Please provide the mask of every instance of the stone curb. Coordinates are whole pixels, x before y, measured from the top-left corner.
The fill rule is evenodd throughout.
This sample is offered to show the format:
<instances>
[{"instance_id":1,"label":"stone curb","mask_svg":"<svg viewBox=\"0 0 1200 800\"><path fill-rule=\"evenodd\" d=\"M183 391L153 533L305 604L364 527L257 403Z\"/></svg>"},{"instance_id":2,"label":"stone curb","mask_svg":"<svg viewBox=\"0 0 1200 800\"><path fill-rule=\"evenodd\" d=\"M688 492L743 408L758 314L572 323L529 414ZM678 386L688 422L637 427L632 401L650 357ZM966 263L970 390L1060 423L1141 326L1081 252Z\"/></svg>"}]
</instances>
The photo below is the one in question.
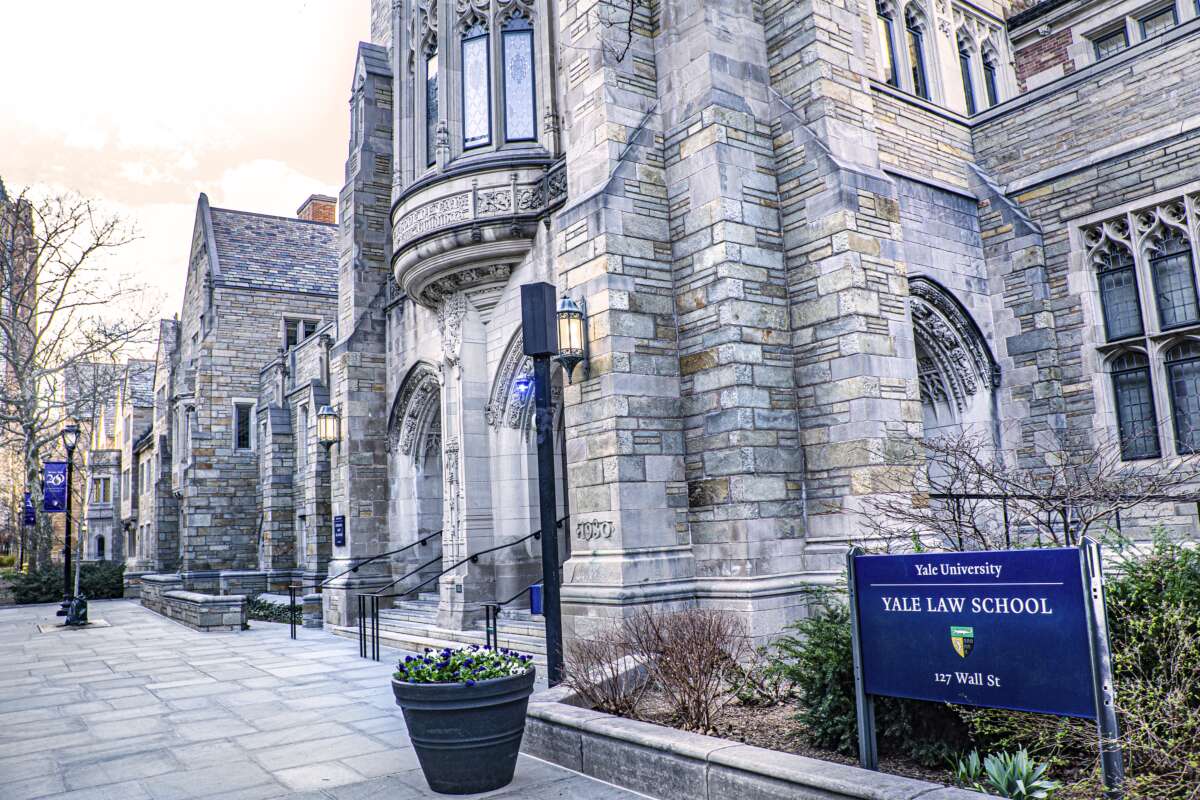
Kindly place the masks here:
<instances>
[{"instance_id":1,"label":"stone curb","mask_svg":"<svg viewBox=\"0 0 1200 800\"><path fill-rule=\"evenodd\" d=\"M522 750L527 754L601 780L662 800L698 800L733 797L743 800L949 800L978 800L982 795L970 791L791 754L787 754L635 720L631 720L580 707L580 699L564 686L532 695Z\"/></svg>"}]
</instances>

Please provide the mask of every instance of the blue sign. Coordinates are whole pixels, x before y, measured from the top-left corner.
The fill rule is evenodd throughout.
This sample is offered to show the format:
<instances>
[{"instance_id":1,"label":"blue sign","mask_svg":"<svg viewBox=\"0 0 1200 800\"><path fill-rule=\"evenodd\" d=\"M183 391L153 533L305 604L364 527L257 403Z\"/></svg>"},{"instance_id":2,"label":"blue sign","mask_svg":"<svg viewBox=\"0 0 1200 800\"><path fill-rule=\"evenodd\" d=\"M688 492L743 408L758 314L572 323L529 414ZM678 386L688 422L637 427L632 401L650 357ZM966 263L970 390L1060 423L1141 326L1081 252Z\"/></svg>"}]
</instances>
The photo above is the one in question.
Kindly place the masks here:
<instances>
[{"instance_id":1,"label":"blue sign","mask_svg":"<svg viewBox=\"0 0 1200 800\"><path fill-rule=\"evenodd\" d=\"M26 526L32 526L36 524L36 513L31 494L30 492L25 492L23 500L23 524Z\"/></svg>"},{"instance_id":2,"label":"blue sign","mask_svg":"<svg viewBox=\"0 0 1200 800\"><path fill-rule=\"evenodd\" d=\"M856 555L853 564L865 693L1088 718L1096 718L1089 627L1080 550L1067 548L880 556Z\"/></svg>"},{"instance_id":3,"label":"blue sign","mask_svg":"<svg viewBox=\"0 0 1200 800\"><path fill-rule=\"evenodd\" d=\"M345 546L345 517L340 515L334 517L334 546Z\"/></svg>"},{"instance_id":4,"label":"blue sign","mask_svg":"<svg viewBox=\"0 0 1200 800\"><path fill-rule=\"evenodd\" d=\"M66 511L67 491L67 461L48 461L43 463L43 512L62 512Z\"/></svg>"}]
</instances>

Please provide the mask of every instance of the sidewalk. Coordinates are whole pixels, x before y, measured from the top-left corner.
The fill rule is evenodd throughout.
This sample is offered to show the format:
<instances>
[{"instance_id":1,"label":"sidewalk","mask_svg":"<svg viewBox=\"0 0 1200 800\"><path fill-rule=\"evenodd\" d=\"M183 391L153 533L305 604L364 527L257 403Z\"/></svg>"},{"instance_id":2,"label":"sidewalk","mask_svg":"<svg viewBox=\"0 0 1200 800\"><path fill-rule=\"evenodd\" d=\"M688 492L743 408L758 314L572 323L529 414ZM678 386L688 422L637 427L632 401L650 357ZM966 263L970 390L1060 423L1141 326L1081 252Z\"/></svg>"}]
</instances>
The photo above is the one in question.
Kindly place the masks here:
<instances>
[{"instance_id":1,"label":"sidewalk","mask_svg":"<svg viewBox=\"0 0 1200 800\"><path fill-rule=\"evenodd\" d=\"M388 683L395 651L384 650L384 662L361 660L354 642L319 631L299 629L297 641L290 640L287 626L252 621L251 630L233 634L199 633L151 613L131 600L91 602L89 616L109 622L112 627L39 633L36 625L55 621L55 605L0 607L0 800L59 798L74 800L189 800L193 798L325 800L398 800L439 797L426 787ZM637 795L522 755L513 785L481 797L533 799L633 800Z\"/></svg>"}]
</instances>

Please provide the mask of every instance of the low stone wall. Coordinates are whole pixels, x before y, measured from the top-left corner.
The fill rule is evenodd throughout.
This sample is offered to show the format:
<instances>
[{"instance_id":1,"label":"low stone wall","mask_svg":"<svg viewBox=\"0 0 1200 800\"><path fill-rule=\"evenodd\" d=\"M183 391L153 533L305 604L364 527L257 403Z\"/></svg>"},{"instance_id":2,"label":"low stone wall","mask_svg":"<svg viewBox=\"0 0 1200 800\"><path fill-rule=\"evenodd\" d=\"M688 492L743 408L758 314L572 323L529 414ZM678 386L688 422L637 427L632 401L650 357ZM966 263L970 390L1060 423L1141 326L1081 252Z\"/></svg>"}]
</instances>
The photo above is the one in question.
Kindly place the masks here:
<instances>
[{"instance_id":1,"label":"low stone wall","mask_svg":"<svg viewBox=\"0 0 1200 800\"><path fill-rule=\"evenodd\" d=\"M535 694L530 702L522 751L533 756L660 800L690 800L721 797L743 800L939 800L980 800L982 794L932 783L774 751L615 716L581 707L578 698L564 686Z\"/></svg>"},{"instance_id":2,"label":"low stone wall","mask_svg":"<svg viewBox=\"0 0 1200 800\"><path fill-rule=\"evenodd\" d=\"M210 595L182 590L182 581L178 575L156 575L141 576L141 602L144 607L199 631L240 631L247 627L246 597L242 595Z\"/></svg>"}]
</instances>

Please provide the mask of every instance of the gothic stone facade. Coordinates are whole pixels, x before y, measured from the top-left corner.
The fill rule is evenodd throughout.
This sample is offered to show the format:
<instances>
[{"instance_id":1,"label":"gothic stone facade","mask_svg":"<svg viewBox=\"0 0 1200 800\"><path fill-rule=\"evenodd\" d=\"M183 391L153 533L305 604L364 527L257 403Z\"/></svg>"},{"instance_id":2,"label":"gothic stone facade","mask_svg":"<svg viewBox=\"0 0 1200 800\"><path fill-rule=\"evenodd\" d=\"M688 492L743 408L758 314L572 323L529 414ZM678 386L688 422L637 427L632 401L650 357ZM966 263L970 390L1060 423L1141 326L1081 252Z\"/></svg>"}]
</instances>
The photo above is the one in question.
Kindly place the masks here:
<instances>
[{"instance_id":1,"label":"gothic stone facade","mask_svg":"<svg viewBox=\"0 0 1200 800\"><path fill-rule=\"evenodd\" d=\"M566 559L563 594L569 634L644 603L712 606L742 611L757 634L769 635L799 613L803 586L833 581L871 495L924 464L897 460L897 446L909 438L974 424L1011 452L1036 460L1041 433L1104 434L1155 421L1159 434L1141 437L1149 457L1185 451L1197 386L1187 325L1194 324L1200 158L1193 65L1200 52L1200 23L1189 0L1166 4L1049 1L1010 18L1002 2L940 0L588 3L515 0L379 0L372 7L373 45L361 45L352 83L352 134L341 206L338 322L328 368L344 434L330 452L334 515L346 516L347 542L332 547L331 569L439 532L443 564L523 537L537 526L527 360L521 354L519 286L543 279L587 306L591 368L556 382ZM510 595L539 574L536 551L521 543L454 570L439 582L440 621L449 626L469 624L482 602ZM352 592L405 575L428 550L418 549L340 582L326 599L329 620L347 623Z\"/></svg>"}]
</instances>

